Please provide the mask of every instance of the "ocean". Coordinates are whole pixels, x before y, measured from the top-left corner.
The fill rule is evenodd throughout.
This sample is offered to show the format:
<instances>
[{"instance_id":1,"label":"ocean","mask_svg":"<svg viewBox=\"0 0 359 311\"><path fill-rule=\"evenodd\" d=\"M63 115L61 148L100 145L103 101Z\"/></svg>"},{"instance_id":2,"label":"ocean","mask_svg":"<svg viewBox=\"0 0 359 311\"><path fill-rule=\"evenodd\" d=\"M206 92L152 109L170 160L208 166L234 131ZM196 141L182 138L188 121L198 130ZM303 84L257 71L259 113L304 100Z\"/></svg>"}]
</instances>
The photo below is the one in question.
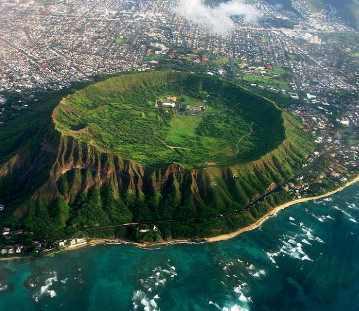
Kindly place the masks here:
<instances>
[{"instance_id":1,"label":"ocean","mask_svg":"<svg viewBox=\"0 0 359 311\"><path fill-rule=\"evenodd\" d=\"M211 310L234 311L242 310L281 311L303 310L314 311L355 311L359 309L359 185L357 184L329 198L297 205L283 211L266 222L262 227L231 240L211 244L179 245L144 250L129 246L97 246L32 260L0 262L0 310L92 310L182 310Z\"/></svg>"}]
</instances>

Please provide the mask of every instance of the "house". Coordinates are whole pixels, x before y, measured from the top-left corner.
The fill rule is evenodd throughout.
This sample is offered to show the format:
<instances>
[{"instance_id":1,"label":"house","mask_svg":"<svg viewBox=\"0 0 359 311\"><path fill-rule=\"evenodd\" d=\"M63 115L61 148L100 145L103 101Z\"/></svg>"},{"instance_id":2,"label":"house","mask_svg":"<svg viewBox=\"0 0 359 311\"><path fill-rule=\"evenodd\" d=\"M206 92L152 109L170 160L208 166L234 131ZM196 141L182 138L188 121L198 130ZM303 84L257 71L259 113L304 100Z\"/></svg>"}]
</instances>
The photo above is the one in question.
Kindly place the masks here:
<instances>
[{"instance_id":1,"label":"house","mask_svg":"<svg viewBox=\"0 0 359 311\"><path fill-rule=\"evenodd\" d=\"M0 204L0 212L4 211L5 209L5 205L4 204Z\"/></svg>"},{"instance_id":2,"label":"house","mask_svg":"<svg viewBox=\"0 0 359 311\"><path fill-rule=\"evenodd\" d=\"M152 60L148 62L150 65L158 65L159 63L160 62L156 60Z\"/></svg>"},{"instance_id":3,"label":"house","mask_svg":"<svg viewBox=\"0 0 359 311\"><path fill-rule=\"evenodd\" d=\"M202 64L207 63L208 63L209 59L208 56L204 55L201 55L200 57L200 61Z\"/></svg>"},{"instance_id":4,"label":"house","mask_svg":"<svg viewBox=\"0 0 359 311\"><path fill-rule=\"evenodd\" d=\"M66 240L62 240L58 242L58 247L62 248L65 247Z\"/></svg>"},{"instance_id":5,"label":"house","mask_svg":"<svg viewBox=\"0 0 359 311\"><path fill-rule=\"evenodd\" d=\"M168 101L173 102L177 102L177 97L175 96L168 96L167 99Z\"/></svg>"},{"instance_id":6,"label":"house","mask_svg":"<svg viewBox=\"0 0 359 311\"><path fill-rule=\"evenodd\" d=\"M206 107L202 105L201 106L191 107L188 108L188 112L193 115L196 115L205 111L206 109Z\"/></svg>"},{"instance_id":7,"label":"house","mask_svg":"<svg viewBox=\"0 0 359 311\"><path fill-rule=\"evenodd\" d=\"M42 247L42 246L41 242L37 241L33 241L33 243L32 243L35 248L37 249L41 249Z\"/></svg>"},{"instance_id":8,"label":"house","mask_svg":"<svg viewBox=\"0 0 359 311\"><path fill-rule=\"evenodd\" d=\"M344 119L340 120L340 123L345 126L348 127L350 125L350 121L347 119Z\"/></svg>"},{"instance_id":9,"label":"house","mask_svg":"<svg viewBox=\"0 0 359 311\"><path fill-rule=\"evenodd\" d=\"M76 239L77 243L78 244L82 244L87 243L87 240L84 238L78 238Z\"/></svg>"},{"instance_id":10,"label":"house","mask_svg":"<svg viewBox=\"0 0 359 311\"><path fill-rule=\"evenodd\" d=\"M164 108L168 108L175 109L176 107L176 102L172 101L167 102L157 101L156 102L155 107L160 109Z\"/></svg>"},{"instance_id":11,"label":"house","mask_svg":"<svg viewBox=\"0 0 359 311\"><path fill-rule=\"evenodd\" d=\"M71 239L70 242L70 246L75 246L85 244L87 243L87 240L83 238L74 238L76 239Z\"/></svg>"},{"instance_id":12,"label":"house","mask_svg":"<svg viewBox=\"0 0 359 311\"><path fill-rule=\"evenodd\" d=\"M172 102L163 102L165 103L161 103L162 107L167 108L176 108L176 103Z\"/></svg>"},{"instance_id":13,"label":"house","mask_svg":"<svg viewBox=\"0 0 359 311\"><path fill-rule=\"evenodd\" d=\"M4 227L3 230L2 235L4 236L8 236L10 233L10 228Z\"/></svg>"},{"instance_id":14,"label":"house","mask_svg":"<svg viewBox=\"0 0 359 311\"><path fill-rule=\"evenodd\" d=\"M22 253L23 247L22 245L17 245L19 246L16 246L15 250L16 254L18 254Z\"/></svg>"}]
</instances>

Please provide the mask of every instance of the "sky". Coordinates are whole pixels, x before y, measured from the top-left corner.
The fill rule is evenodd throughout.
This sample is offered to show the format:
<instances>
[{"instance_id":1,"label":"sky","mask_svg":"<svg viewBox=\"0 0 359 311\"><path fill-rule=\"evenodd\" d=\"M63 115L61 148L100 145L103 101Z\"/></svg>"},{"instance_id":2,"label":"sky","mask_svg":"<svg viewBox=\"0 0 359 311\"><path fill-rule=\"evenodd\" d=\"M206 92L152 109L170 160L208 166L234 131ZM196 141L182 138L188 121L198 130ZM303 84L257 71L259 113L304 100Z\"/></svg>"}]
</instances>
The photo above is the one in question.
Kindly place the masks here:
<instances>
[{"instance_id":1,"label":"sky","mask_svg":"<svg viewBox=\"0 0 359 311\"><path fill-rule=\"evenodd\" d=\"M255 22L260 15L259 11L251 5L245 4L243 0L233 0L219 5L215 7L210 7L204 4L204 0L178 0L176 11L178 15L183 17L192 22L206 27L209 32L220 34L228 34L234 29L234 23L231 16L237 15L241 15L248 21Z\"/></svg>"}]
</instances>

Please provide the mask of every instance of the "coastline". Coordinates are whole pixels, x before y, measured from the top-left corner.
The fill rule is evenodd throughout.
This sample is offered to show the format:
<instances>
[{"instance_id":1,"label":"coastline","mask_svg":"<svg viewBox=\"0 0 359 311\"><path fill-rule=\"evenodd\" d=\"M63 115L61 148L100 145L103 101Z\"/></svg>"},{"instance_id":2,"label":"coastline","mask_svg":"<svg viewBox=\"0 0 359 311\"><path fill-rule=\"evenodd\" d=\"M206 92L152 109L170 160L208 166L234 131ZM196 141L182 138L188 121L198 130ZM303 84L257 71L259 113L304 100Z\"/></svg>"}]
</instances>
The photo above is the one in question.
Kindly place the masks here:
<instances>
[{"instance_id":1,"label":"coastline","mask_svg":"<svg viewBox=\"0 0 359 311\"><path fill-rule=\"evenodd\" d=\"M272 209L260 218L255 222L247 226L230 233L218 235L213 237L201 238L197 241L189 239L182 239L166 241L146 243L139 243L127 241L106 239L92 239L89 241L87 246L104 245L130 245L141 248L150 249L148 248L167 246L183 244L193 244L214 243L222 241L226 241L239 236L244 233L252 231L258 228L268 220L272 217L277 215L281 211L290 207L298 204L321 199L331 196L353 185L359 181L359 174L351 180L347 182L343 185L333 190L326 193L320 195L302 198L290 201L282 204Z\"/></svg>"},{"instance_id":2,"label":"coastline","mask_svg":"<svg viewBox=\"0 0 359 311\"><path fill-rule=\"evenodd\" d=\"M343 185L331 191L320 195L302 198L290 201L273 208L255 222L251 224L232 232L211 237L195 239L177 239L166 241L143 243L134 242L117 239L108 239L104 238L100 239L90 239L85 243L66 247L62 249L43 254L43 256L53 256L57 254L89 247L103 245L127 245L145 249L153 249L158 247L169 246L184 244L195 244L214 243L229 240L237 237L243 234L257 229L272 217L277 215L281 211L295 205L311 201L313 201L329 197L359 182L359 174L351 180L347 182ZM22 257L19 256L15 257L8 257L0 258L0 262L3 261L18 260L36 258L32 256L26 256Z\"/></svg>"},{"instance_id":3,"label":"coastline","mask_svg":"<svg viewBox=\"0 0 359 311\"><path fill-rule=\"evenodd\" d=\"M353 185L359 181L359 174L355 178L349 181L340 187L324 194L315 196L302 198L287 202L280 205L272 209L260 218L254 223L238 230L230 233L207 238L203 239L208 243L213 243L228 240L237 237L242 234L251 231L255 230L272 217L277 215L281 211L290 207L298 204L321 199L331 196Z\"/></svg>"}]
</instances>

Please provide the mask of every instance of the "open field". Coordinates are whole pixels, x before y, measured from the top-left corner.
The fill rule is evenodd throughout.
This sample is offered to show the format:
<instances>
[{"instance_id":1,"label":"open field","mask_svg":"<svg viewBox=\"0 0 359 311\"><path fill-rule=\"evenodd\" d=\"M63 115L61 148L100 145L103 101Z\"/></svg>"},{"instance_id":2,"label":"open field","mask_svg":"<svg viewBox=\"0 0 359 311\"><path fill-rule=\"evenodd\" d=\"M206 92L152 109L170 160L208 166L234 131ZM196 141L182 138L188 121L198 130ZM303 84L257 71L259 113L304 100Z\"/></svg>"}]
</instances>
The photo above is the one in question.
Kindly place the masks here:
<instances>
[{"instance_id":1,"label":"open field","mask_svg":"<svg viewBox=\"0 0 359 311\"><path fill-rule=\"evenodd\" d=\"M285 90L289 90L289 86L288 83L290 75L288 71L286 69L279 67L273 67L273 69L268 71L267 72L266 74L254 73L250 73L246 74L243 76L243 80L250 83L255 83L261 85L269 85L280 90L284 89Z\"/></svg>"},{"instance_id":2,"label":"open field","mask_svg":"<svg viewBox=\"0 0 359 311\"><path fill-rule=\"evenodd\" d=\"M115 41L119 46L123 45L127 43L127 38L126 38L122 36L118 36L115 40Z\"/></svg>"}]
</instances>

